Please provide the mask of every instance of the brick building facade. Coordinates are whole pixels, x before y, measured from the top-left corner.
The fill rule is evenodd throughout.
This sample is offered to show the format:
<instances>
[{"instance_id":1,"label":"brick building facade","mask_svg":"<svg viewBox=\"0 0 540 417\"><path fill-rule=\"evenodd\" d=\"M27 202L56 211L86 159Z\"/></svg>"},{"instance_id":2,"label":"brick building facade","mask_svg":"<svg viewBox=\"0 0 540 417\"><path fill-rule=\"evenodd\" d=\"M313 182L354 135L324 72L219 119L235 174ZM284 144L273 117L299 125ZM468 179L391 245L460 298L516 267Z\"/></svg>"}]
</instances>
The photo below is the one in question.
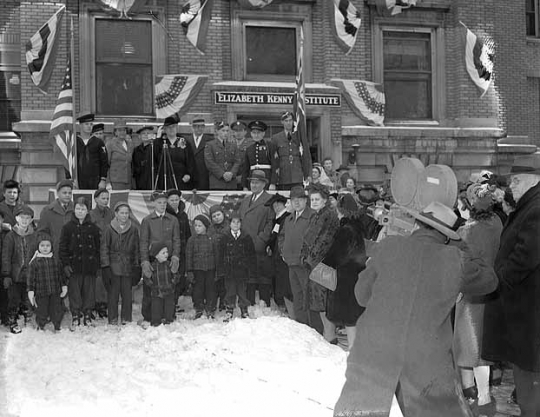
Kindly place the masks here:
<instances>
[{"instance_id":1,"label":"brick building facade","mask_svg":"<svg viewBox=\"0 0 540 417\"><path fill-rule=\"evenodd\" d=\"M0 70L6 85L1 108L4 124L0 126L0 163L4 166L3 177L16 176L25 184L25 199L38 206L46 202L48 189L62 177L61 159L48 140L50 121L64 72L70 41L70 23L73 19L74 55L73 74L77 113L92 110L111 132L113 120L121 117L134 127L150 123L160 123L148 108L153 96L152 77L162 74L204 74L209 78L188 113L181 116L181 131L189 133L189 122L196 115L206 117L210 134L212 120L266 120L274 132L279 129L279 115L292 105L245 103L216 103L217 93L293 93L294 75L287 60L292 56L295 66L300 27L305 35L304 59L307 93L321 97L341 96L340 106L307 105L308 127L314 158L332 156L337 164L347 164L361 182L381 182L388 177L396 160L403 155L414 155L427 164L440 163L452 166L461 181L480 169L504 170L516 153L532 153L540 143L540 44L537 27L531 28L526 2L520 0L499 4L492 0L471 2L466 0L418 0L417 5L394 16L378 11L375 0L352 0L363 19L354 49L347 56L338 47L332 35L330 0L276 0L262 9L243 9L236 0L214 0L205 54L199 53L186 39L179 21L182 6L174 0L149 0L137 2L139 8L126 19L121 19L117 10L104 8L99 1L75 0L56 1L5 0L0 3ZM64 4L66 11L62 24L59 51L48 95L42 94L32 83L26 67L25 46L28 39ZM384 83L387 96L396 97L388 109L384 127L368 126L356 116L331 81L336 78L366 80ZM478 35L490 37L495 42L494 77L488 92L482 97L466 72L464 60L464 28L462 22ZM127 104L111 106L114 97L105 85L112 68L121 69L113 74L127 74L123 84L128 91L130 82L139 82L138 114L126 113ZM253 60L250 51L258 41L268 51L267 56L256 50ZM538 3L532 13L538 23ZM285 70L272 63L284 61ZM124 59L129 52L134 58ZM119 44L123 55L118 55Z\"/></svg>"}]
</instances>

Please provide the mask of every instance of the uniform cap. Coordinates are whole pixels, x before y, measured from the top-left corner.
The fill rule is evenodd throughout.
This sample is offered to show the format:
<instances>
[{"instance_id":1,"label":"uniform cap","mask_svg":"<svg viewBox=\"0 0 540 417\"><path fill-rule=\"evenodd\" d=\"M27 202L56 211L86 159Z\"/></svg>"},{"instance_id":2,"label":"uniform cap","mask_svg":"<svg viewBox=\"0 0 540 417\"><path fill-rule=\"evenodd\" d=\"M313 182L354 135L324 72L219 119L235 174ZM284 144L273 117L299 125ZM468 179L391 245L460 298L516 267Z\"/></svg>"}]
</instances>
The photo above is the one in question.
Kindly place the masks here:
<instances>
[{"instance_id":1,"label":"uniform cap","mask_svg":"<svg viewBox=\"0 0 540 417\"><path fill-rule=\"evenodd\" d=\"M284 112L281 116L281 119L282 121L289 117L293 117L294 119L293 113L289 111Z\"/></svg>"},{"instance_id":2,"label":"uniform cap","mask_svg":"<svg viewBox=\"0 0 540 417\"><path fill-rule=\"evenodd\" d=\"M95 120L95 115L91 113L84 113L86 114L81 114L77 119L77 120L79 123L92 122Z\"/></svg>"},{"instance_id":3,"label":"uniform cap","mask_svg":"<svg viewBox=\"0 0 540 417\"><path fill-rule=\"evenodd\" d=\"M102 123L96 123L98 124L94 124L92 128L92 133L94 133L104 131L104 124Z\"/></svg>"},{"instance_id":4,"label":"uniform cap","mask_svg":"<svg viewBox=\"0 0 540 417\"><path fill-rule=\"evenodd\" d=\"M230 124L230 128L233 130L247 130L247 126L244 122L240 121L236 121Z\"/></svg>"},{"instance_id":5,"label":"uniform cap","mask_svg":"<svg viewBox=\"0 0 540 417\"><path fill-rule=\"evenodd\" d=\"M141 134L142 132L147 130L149 131L153 131L154 129L154 127L149 125L142 127L136 131L137 134Z\"/></svg>"},{"instance_id":6,"label":"uniform cap","mask_svg":"<svg viewBox=\"0 0 540 417\"><path fill-rule=\"evenodd\" d=\"M267 126L264 122L257 120L257 121L250 122L248 126L250 130L256 130L265 131L267 130Z\"/></svg>"}]
</instances>

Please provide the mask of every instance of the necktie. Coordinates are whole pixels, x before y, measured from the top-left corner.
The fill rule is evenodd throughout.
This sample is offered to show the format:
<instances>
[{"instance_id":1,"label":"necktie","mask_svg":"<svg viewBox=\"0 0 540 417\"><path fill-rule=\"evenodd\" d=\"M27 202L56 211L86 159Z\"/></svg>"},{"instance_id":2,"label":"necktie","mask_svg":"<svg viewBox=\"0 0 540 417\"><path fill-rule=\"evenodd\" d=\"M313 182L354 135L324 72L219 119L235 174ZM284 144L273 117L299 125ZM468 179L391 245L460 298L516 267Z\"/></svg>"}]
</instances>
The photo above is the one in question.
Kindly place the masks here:
<instances>
[{"instance_id":1,"label":"necktie","mask_svg":"<svg viewBox=\"0 0 540 417\"><path fill-rule=\"evenodd\" d=\"M287 136L288 141L291 141L292 139L291 133L289 132L288 131Z\"/></svg>"},{"instance_id":2,"label":"necktie","mask_svg":"<svg viewBox=\"0 0 540 417\"><path fill-rule=\"evenodd\" d=\"M236 241L238 239L239 235L238 231L237 233L236 231L234 236L235 238Z\"/></svg>"}]
</instances>

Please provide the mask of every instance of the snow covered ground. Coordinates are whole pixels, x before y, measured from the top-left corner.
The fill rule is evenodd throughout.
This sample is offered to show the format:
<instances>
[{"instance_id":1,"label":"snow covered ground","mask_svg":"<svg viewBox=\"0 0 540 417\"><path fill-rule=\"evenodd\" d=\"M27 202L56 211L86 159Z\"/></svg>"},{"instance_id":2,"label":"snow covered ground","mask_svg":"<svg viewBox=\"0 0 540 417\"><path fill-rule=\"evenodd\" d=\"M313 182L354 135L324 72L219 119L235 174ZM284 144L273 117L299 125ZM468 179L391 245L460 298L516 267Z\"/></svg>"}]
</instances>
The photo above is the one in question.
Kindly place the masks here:
<instances>
[{"instance_id":1,"label":"snow covered ground","mask_svg":"<svg viewBox=\"0 0 540 417\"><path fill-rule=\"evenodd\" d=\"M145 329L134 323L123 327L107 325L100 320L94 328L81 328L73 333L66 329L56 335L50 331L39 332L27 326L20 335L10 336L5 353L8 412L19 417L52 416L58 417L115 416L141 416L179 415L191 417L219 415L223 417L264 416L294 416L329 417L343 385L347 353L339 347L327 343L315 331L279 315L277 311L257 306L250 309L250 319L235 319L228 323L208 319L190 320L189 315L171 325Z\"/></svg>"}]
</instances>

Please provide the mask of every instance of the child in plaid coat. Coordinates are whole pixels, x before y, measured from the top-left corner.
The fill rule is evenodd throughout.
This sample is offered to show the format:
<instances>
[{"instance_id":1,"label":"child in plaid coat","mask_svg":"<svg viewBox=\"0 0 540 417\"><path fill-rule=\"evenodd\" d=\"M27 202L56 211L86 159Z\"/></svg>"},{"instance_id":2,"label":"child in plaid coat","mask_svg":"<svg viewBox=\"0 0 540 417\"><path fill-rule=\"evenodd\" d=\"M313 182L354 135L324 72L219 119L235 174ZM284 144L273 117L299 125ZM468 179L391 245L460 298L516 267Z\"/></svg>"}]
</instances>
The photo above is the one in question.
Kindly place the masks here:
<instances>
[{"instance_id":1,"label":"child in plaid coat","mask_svg":"<svg viewBox=\"0 0 540 417\"><path fill-rule=\"evenodd\" d=\"M66 296L68 288L59 260L53 256L52 249L52 237L43 234L38 237L38 248L29 264L27 281L28 297L31 304L35 307L36 321L39 330L43 330L49 316L54 327L55 331L59 331L63 313L62 303L61 298Z\"/></svg>"}]
</instances>

